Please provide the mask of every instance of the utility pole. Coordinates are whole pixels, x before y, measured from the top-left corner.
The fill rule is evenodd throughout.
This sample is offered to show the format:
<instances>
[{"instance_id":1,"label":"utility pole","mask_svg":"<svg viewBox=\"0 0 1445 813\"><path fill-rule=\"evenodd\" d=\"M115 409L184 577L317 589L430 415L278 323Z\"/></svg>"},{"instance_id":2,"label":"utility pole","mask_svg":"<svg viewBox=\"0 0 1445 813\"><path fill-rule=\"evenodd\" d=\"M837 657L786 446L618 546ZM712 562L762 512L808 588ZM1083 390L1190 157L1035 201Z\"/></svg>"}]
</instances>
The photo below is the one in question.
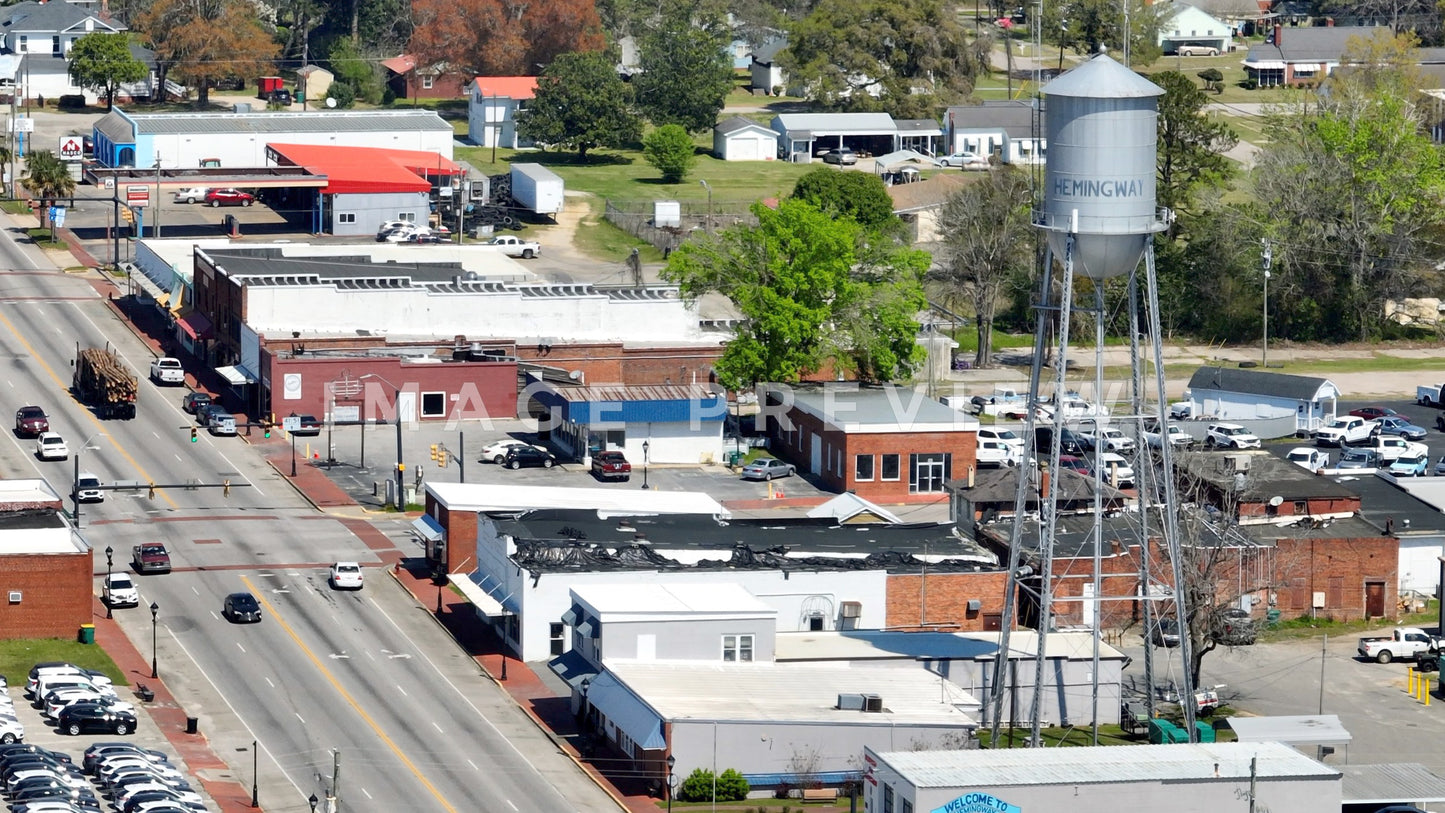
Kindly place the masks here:
<instances>
[{"instance_id":1,"label":"utility pole","mask_svg":"<svg viewBox=\"0 0 1445 813\"><path fill-rule=\"evenodd\" d=\"M161 187L161 154L158 150L155 161L156 177L155 220L153 228L153 237L159 239L161 236L161 227L160 210L162 202L161 197L162 192Z\"/></svg>"},{"instance_id":2,"label":"utility pole","mask_svg":"<svg viewBox=\"0 0 1445 813\"><path fill-rule=\"evenodd\" d=\"M303 60L302 70L300 74L300 88L303 106L303 112L308 111L307 98L307 94L309 83L309 74L305 70L309 65L309 33L303 24Z\"/></svg>"},{"instance_id":3,"label":"utility pole","mask_svg":"<svg viewBox=\"0 0 1445 813\"><path fill-rule=\"evenodd\" d=\"M333 771L331 788L329 800L329 809L328 813L337 813L339 805L339 788L340 756L339 749L332 749L333 757Z\"/></svg>"},{"instance_id":4,"label":"utility pole","mask_svg":"<svg viewBox=\"0 0 1445 813\"><path fill-rule=\"evenodd\" d=\"M1263 248L1262 257L1263 281L1262 367L1268 368L1268 282L1271 276L1272 252L1272 246L1268 237L1261 240Z\"/></svg>"}]
</instances>

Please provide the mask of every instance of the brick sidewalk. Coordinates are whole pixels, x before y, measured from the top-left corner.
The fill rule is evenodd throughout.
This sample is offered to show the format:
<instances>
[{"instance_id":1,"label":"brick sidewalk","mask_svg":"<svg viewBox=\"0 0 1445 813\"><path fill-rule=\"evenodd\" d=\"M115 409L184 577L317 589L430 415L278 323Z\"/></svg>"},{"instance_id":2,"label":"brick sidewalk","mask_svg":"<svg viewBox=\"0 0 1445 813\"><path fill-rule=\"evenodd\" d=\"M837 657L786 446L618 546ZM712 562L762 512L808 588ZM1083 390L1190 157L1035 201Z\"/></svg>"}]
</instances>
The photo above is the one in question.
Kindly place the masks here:
<instances>
[{"instance_id":1,"label":"brick sidewalk","mask_svg":"<svg viewBox=\"0 0 1445 813\"><path fill-rule=\"evenodd\" d=\"M210 780L199 777L201 771L222 772L229 770L225 762L217 756L203 734L185 734L188 715L169 691L163 679L151 679L150 663L125 635L115 620L106 618L104 605L97 596L93 603L92 621L96 629L96 642L113 660L133 686L143 683L155 692L153 703L143 703L136 699L137 706L143 706L162 733L183 759L192 773L224 813L240 813L258 809L250 807L250 791L237 782L225 780Z\"/></svg>"}]
</instances>

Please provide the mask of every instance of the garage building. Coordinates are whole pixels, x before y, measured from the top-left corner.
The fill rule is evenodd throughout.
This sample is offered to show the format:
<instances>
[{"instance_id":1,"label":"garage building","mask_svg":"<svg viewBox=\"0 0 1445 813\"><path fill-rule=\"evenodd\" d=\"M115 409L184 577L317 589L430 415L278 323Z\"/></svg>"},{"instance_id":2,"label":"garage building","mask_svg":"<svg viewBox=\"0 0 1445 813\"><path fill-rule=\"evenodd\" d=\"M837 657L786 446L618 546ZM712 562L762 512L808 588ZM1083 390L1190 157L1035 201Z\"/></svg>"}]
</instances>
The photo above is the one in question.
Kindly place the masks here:
<instances>
[{"instance_id":1,"label":"garage building","mask_svg":"<svg viewBox=\"0 0 1445 813\"><path fill-rule=\"evenodd\" d=\"M885 113L788 113L775 116L770 126L778 134L781 158L798 163L809 163L815 156L832 149L847 147L863 156L887 154L899 148L899 128L891 116Z\"/></svg>"},{"instance_id":2,"label":"garage building","mask_svg":"<svg viewBox=\"0 0 1445 813\"><path fill-rule=\"evenodd\" d=\"M1073 813L1115 813L1122 810L1167 810L1171 813L1208 813L1250 809L1275 813L1319 813L1342 808L1341 773L1278 742L1104 746L1068 748L881 752L869 747L864 750L864 793L869 811L976 813L1018 813L1022 811L1069 811Z\"/></svg>"},{"instance_id":3,"label":"garage building","mask_svg":"<svg viewBox=\"0 0 1445 813\"><path fill-rule=\"evenodd\" d=\"M744 118L735 116L720 123L714 127L713 148L714 155L724 161L738 161L775 160L778 156L778 134L767 127Z\"/></svg>"},{"instance_id":4,"label":"garage building","mask_svg":"<svg viewBox=\"0 0 1445 813\"><path fill-rule=\"evenodd\" d=\"M165 168L230 167L266 167L266 148L272 143L363 147L427 151L451 159L455 136L452 126L434 112L425 110L232 113L177 113L133 114L117 108L99 119L93 129L95 160L105 167Z\"/></svg>"},{"instance_id":5,"label":"garage building","mask_svg":"<svg viewBox=\"0 0 1445 813\"><path fill-rule=\"evenodd\" d=\"M1186 393L1187 400L1192 403L1194 415L1229 421L1248 421L1250 429L1262 438L1280 437L1298 432L1312 432L1335 418L1337 400L1342 396L1337 386L1327 379L1218 366L1206 366L1198 369L1191 378Z\"/></svg>"}]
</instances>

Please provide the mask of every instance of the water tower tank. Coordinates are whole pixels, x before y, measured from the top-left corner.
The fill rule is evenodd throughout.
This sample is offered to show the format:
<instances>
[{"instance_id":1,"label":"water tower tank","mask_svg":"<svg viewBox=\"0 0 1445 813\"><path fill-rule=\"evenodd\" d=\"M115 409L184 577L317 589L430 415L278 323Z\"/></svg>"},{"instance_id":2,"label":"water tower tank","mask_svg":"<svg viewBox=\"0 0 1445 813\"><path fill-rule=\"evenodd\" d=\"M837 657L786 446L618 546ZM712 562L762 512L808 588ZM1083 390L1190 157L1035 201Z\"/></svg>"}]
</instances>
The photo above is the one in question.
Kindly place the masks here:
<instances>
[{"instance_id":1,"label":"water tower tank","mask_svg":"<svg viewBox=\"0 0 1445 813\"><path fill-rule=\"evenodd\" d=\"M1057 256L1063 257L1068 232L1077 234L1074 256L1075 270L1093 278L1108 278L1133 271L1153 234L1167 227L1156 207L1157 98L1165 91L1102 53L1045 85L1047 153L1046 178L1041 212L1036 212L1034 224L1048 231L1050 244Z\"/></svg>"}]
</instances>

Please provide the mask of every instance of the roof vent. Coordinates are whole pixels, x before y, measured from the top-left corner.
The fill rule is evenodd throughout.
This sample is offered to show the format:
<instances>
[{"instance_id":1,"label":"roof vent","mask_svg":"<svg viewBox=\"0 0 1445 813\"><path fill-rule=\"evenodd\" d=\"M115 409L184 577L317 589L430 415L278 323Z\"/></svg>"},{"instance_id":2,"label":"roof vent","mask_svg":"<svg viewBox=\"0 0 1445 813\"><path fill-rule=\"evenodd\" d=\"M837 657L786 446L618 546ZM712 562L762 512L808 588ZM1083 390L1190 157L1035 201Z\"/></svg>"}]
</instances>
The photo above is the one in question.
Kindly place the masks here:
<instances>
[{"instance_id":1,"label":"roof vent","mask_svg":"<svg viewBox=\"0 0 1445 813\"><path fill-rule=\"evenodd\" d=\"M881 713L883 710L883 703L881 695L873 694L863 694L864 704L864 711L870 713Z\"/></svg>"},{"instance_id":2,"label":"roof vent","mask_svg":"<svg viewBox=\"0 0 1445 813\"><path fill-rule=\"evenodd\" d=\"M841 693L837 695L837 703L836 708L840 710L849 710L862 711L864 708L865 695L857 693Z\"/></svg>"}]
</instances>

